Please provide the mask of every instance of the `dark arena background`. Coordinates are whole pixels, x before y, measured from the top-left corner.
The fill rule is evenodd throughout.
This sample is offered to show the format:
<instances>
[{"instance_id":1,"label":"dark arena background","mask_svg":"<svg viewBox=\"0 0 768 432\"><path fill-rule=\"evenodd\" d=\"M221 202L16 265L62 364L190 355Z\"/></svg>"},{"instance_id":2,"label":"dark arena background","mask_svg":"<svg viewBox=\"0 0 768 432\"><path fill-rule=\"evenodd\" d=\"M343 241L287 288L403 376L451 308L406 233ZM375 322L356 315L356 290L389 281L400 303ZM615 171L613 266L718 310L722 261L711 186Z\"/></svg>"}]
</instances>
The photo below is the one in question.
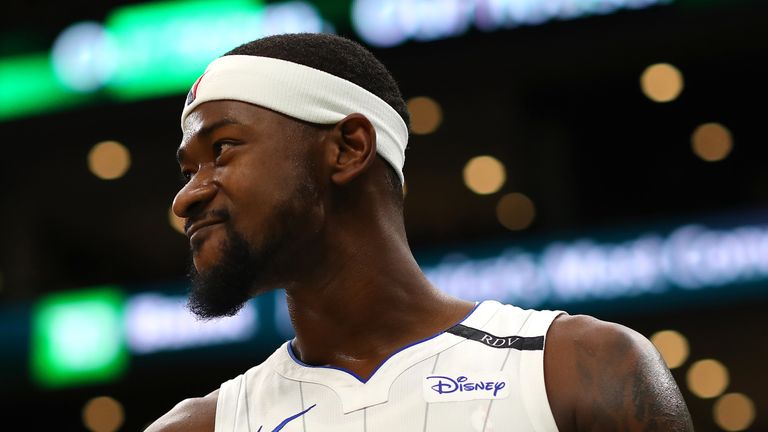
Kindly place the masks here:
<instances>
[{"instance_id":1,"label":"dark arena background","mask_svg":"<svg viewBox=\"0 0 768 432\"><path fill-rule=\"evenodd\" d=\"M181 184L174 153L180 141L179 117L187 90L209 61L240 43L265 34L303 31L339 33L364 43L382 59L400 83L414 121L405 166L405 218L411 246L429 278L441 289L468 300L491 298L523 306L584 313L632 327L652 340L664 357L687 400L697 431L768 431L768 133L766 129L768 4L756 0L384 0L298 1L50 2L9 0L0 15L0 137L2 144L0 235L0 385L5 423L19 430L138 431L186 397L201 396L260 361L292 334L281 291L252 300L238 317L201 324L184 309L189 247L168 207Z\"/></svg>"}]
</instances>

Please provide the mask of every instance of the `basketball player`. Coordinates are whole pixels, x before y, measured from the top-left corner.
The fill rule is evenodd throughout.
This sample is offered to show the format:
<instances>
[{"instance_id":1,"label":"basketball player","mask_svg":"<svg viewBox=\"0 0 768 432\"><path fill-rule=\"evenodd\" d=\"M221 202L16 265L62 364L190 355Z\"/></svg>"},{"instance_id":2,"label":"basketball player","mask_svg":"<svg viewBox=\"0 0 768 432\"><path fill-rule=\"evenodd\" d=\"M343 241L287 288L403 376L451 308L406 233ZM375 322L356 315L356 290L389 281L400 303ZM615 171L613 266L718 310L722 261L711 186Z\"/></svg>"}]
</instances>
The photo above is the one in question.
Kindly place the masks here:
<instances>
[{"instance_id":1,"label":"basketball player","mask_svg":"<svg viewBox=\"0 0 768 432\"><path fill-rule=\"evenodd\" d=\"M545 310L527 310L490 300L474 303L447 296L425 278L409 249L403 222L403 168L410 116L394 78L370 52L350 40L328 34L293 34L268 37L242 45L212 62L190 91L181 118L183 137L177 156L187 182L175 198L173 212L185 219L193 257L190 309L203 319L234 315L251 297L275 288L284 289L296 337L279 347L266 361L233 377L206 396L184 400L148 427L149 431L463 432L476 431L692 431L691 419L679 389L658 352L648 340L629 328L590 317Z\"/></svg>"}]
</instances>

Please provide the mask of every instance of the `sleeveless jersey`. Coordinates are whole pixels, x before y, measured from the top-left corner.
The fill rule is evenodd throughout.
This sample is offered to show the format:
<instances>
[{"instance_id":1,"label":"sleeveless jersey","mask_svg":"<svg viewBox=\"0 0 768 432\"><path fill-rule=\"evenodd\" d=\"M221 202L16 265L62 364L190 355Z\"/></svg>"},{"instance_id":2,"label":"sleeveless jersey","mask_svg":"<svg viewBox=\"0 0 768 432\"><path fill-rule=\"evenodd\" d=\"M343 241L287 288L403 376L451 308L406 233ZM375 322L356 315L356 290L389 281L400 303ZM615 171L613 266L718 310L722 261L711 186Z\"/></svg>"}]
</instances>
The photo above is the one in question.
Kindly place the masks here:
<instances>
[{"instance_id":1,"label":"sleeveless jersey","mask_svg":"<svg viewBox=\"0 0 768 432\"><path fill-rule=\"evenodd\" d=\"M367 381L339 368L305 365L292 352L290 341L285 343L263 363L222 384L219 391L215 421L215 432L393 432L447 432L502 431L533 432L558 431L548 402L544 379L543 356L547 329L561 311L523 309L488 300L478 304L463 321L443 332L403 348L384 361Z\"/></svg>"}]
</instances>

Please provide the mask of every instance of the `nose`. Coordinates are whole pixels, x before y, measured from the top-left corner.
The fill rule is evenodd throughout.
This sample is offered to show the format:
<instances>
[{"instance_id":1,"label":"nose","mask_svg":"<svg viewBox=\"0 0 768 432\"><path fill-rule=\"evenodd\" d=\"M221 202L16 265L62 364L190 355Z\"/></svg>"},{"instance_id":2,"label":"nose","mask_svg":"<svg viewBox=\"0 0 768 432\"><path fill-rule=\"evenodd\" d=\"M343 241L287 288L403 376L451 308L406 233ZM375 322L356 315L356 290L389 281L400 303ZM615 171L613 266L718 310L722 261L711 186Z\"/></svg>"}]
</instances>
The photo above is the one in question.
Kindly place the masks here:
<instances>
[{"instance_id":1,"label":"nose","mask_svg":"<svg viewBox=\"0 0 768 432\"><path fill-rule=\"evenodd\" d=\"M181 218L186 218L193 217L204 209L217 193L217 186L208 170L202 167L192 178L176 195L172 205L172 209L175 215Z\"/></svg>"}]
</instances>

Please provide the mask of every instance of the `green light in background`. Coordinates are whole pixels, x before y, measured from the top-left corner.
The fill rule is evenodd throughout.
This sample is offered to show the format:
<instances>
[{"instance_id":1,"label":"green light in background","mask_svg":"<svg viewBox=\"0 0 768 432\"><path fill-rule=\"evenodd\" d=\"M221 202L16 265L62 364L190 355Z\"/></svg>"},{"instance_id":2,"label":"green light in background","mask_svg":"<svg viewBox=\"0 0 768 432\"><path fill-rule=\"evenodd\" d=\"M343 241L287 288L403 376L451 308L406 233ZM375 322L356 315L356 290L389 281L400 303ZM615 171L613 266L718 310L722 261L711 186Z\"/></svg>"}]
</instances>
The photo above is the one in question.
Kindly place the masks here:
<instances>
[{"instance_id":1,"label":"green light in background","mask_svg":"<svg viewBox=\"0 0 768 432\"><path fill-rule=\"evenodd\" d=\"M108 381L116 378L127 368L128 353L124 339L122 320L124 299L122 293L115 287L106 286L84 291L62 293L49 296L40 301L33 310L32 319L31 367L32 377L38 384L47 387L61 387L77 384Z\"/></svg>"},{"instance_id":2,"label":"green light in background","mask_svg":"<svg viewBox=\"0 0 768 432\"><path fill-rule=\"evenodd\" d=\"M105 27L116 44L118 56L114 74L107 84L107 88L118 98L130 100L186 92L195 80L204 70L208 63L228 50L240 44L264 35L263 14L264 8L260 1L240 0L214 1L198 0L194 1L172 1L125 6L118 9L108 17Z\"/></svg>"},{"instance_id":3,"label":"green light in background","mask_svg":"<svg viewBox=\"0 0 768 432\"><path fill-rule=\"evenodd\" d=\"M0 120L33 115L80 104L91 97L77 93L69 89L57 79L48 53L43 53L0 59Z\"/></svg>"}]
</instances>

